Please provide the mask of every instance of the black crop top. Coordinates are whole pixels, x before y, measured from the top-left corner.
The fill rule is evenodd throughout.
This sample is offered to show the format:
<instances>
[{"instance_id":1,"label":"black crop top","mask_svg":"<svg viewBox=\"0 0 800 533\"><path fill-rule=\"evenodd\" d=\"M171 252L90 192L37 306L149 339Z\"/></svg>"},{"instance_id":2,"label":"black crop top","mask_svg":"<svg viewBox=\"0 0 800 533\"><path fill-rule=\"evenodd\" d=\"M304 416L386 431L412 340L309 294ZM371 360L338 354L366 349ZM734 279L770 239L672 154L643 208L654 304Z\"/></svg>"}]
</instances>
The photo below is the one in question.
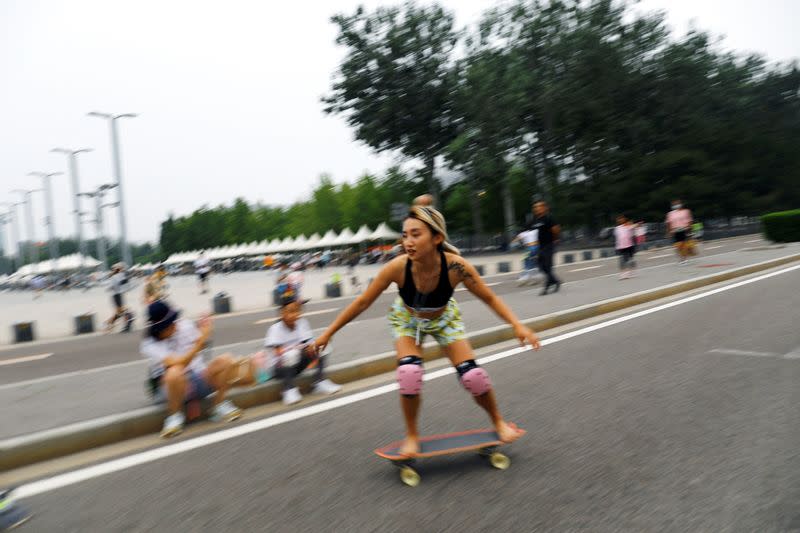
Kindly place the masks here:
<instances>
[{"instance_id":1,"label":"black crop top","mask_svg":"<svg viewBox=\"0 0 800 533\"><path fill-rule=\"evenodd\" d=\"M414 283L412 272L412 262L409 258L406 264L404 285L400 288L399 293L403 301L408 307L421 312L428 312L441 310L442 308L446 307L454 291L450 283L449 278L445 253L441 251L441 269L439 281L437 287L429 293L425 294L418 291Z\"/></svg>"}]
</instances>

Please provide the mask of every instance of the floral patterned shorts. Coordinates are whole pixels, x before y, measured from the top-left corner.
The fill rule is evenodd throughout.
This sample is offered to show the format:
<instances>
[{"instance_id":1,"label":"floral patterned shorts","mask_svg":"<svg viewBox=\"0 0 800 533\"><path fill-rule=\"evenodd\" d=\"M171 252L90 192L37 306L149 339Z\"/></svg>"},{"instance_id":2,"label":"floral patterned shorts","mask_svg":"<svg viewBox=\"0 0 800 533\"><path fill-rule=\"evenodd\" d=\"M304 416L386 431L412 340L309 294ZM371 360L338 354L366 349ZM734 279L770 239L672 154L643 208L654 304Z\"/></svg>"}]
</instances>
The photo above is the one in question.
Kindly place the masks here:
<instances>
[{"instance_id":1,"label":"floral patterned shorts","mask_svg":"<svg viewBox=\"0 0 800 533\"><path fill-rule=\"evenodd\" d=\"M414 338L417 344L421 345L425 335L431 335L440 346L446 346L465 338L465 329L460 310L455 300L451 297L441 316L433 319L424 319L416 317L406 307L401 298L397 297L390 308L388 319L395 339L402 337L409 337Z\"/></svg>"}]
</instances>

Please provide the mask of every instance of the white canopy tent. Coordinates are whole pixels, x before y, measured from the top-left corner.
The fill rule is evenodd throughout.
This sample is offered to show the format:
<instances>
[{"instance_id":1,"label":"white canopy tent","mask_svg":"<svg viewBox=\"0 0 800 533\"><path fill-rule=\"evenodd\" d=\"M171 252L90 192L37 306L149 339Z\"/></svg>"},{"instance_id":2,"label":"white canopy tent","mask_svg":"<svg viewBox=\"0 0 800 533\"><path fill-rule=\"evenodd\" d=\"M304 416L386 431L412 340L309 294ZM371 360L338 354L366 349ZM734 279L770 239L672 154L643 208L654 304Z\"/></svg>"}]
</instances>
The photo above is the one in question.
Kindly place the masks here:
<instances>
[{"instance_id":1,"label":"white canopy tent","mask_svg":"<svg viewBox=\"0 0 800 533\"><path fill-rule=\"evenodd\" d=\"M321 241L321 237L318 233L314 233L307 241L305 245L304 249L307 250L313 249L318 247L318 243Z\"/></svg>"},{"instance_id":2,"label":"white canopy tent","mask_svg":"<svg viewBox=\"0 0 800 533\"><path fill-rule=\"evenodd\" d=\"M347 244L352 244L352 240L355 234L348 228L345 228L334 241L331 245L335 247L349 245Z\"/></svg>"},{"instance_id":3,"label":"white canopy tent","mask_svg":"<svg viewBox=\"0 0 800 533\"><path fill-rule=\"evenodd\" d=\"M37 263L25 265L15 272L12 276L19 277L60 272L64 272L75 271L81 269L93 269L101 265L99 261L90 256L84 256L78 253L69 255L58 258L55 262L48 260Z\"/></svg>"},{"instance_id":4,"label":"white canopy tent","mask_svg":"<svg viewBox=\"0 0 800 533\"><path fill-rule=\"evenodd\" d=\"M373 232L371 231L367 225L362 225L352 238L350 243L355 244L361 243L367 241Z\"/></svg>"},{"instance_id":5,"label":"white canopy tent","mask_svg":"<svg viewBox=\"0 0 800 533\"><path fill-rule=\"evenodd\" d=\"M306 249L308 241L304 234L302 234L296 238L292 244L292 249L288 251L297 251Z\"/></svg>"},{"instance_id":6,"label":"white canopy tent","mask_svg":"<svg viewBox=\"0 0 800 533\"><path fill-rule=\"evenodd\" d=\"M329 230L316 245L315 248L324 248L329 247L333 245L337 238L336 234L333 230Z\"/></svg>"},{"instance_id":7,"label":"white canopy tent","mask_svg":"<svg viewBox=\"0 0 800 533\"><path fill-rule=\"evenodd\" d=\"M368 240L381 241L395 240L400 238L401 234L390 229L385 223L381 223L370 236Z\"/></svg>"}]
</instances>

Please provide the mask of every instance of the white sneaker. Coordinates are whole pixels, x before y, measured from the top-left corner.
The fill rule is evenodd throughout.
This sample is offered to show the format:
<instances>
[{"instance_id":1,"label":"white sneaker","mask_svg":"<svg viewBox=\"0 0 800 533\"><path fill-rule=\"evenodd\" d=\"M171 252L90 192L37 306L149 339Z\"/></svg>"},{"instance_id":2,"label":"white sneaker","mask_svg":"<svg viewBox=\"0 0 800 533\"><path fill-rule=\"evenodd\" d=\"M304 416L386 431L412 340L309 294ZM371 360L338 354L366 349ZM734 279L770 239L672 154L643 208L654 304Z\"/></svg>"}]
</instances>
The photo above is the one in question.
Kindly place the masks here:
<instances>
[{"instance_id":1,"label":"white sneaker","mask_svg":"<svg viewBox=\"0 0 800 533\"><path fill-rule=\"evenodd\" d=\"M282 396L282 400L284 405L292 405L297 403L302 400L302 396L299 391L298 387L294 387L294 388L283 391Z\"/></svg>"},{"instance_id":2,"label":"white sneaker","mask_svg":"<svg viewBox=\"0 0 800 533\"><path fill-rule=\"evenodd\" d=\"M162 429L160 435L163 438L167 438L178 435L182 432L185 421L184 414L179 411L166 418Z\"/></svg>"},{"instance_id":3,"label":"white sneaker","mask_svg":"<svg viewBox=\"0 0 800 533\"><path fill-rule=\"evenodd\" d=\"M328 379L323 379L315 384L313 388L312 392L316 394L321 394L328 395L333 394L341 390L342 386L334 383Z\"/></svg>"},{"instance_id":4,"label":"white sneaker","mask_svg":"<svg viewBox=\"0 0 800 533\"><path fill-rule=\"evenodd\" d=\"M210 419L215 422L219 422L223 421L230 422L236 420L242 416L242 411L231 402L228 400L224 400L214 407L211 414Z\"/></svg>"}]
</instances>

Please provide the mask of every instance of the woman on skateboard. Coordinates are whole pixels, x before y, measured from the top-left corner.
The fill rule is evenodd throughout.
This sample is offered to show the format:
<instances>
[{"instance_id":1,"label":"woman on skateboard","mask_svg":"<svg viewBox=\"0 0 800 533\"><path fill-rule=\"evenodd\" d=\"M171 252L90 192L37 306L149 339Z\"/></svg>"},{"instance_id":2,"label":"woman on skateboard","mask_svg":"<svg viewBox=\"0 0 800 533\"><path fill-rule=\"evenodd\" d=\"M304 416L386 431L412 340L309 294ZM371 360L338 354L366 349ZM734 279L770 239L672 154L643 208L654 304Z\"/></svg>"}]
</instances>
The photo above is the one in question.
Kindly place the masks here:
<instances>
[{"instance_id":1,"label":"woman on skateboard","mask_svg":"<svg viewBox=\"0 0 800 533\"><path fill-rule=\"evenodd\" d=\"M316 341L319 350L327 346L334 334L364 311L394 282L399 288L399 295L392 305L388 317L393 332L398 362L397 375L401 396L401 404L406 426L406 438L400 453L410 457L420 452L417 425L423 376L421 349L424 335L431 334L441 347L458 373L460 383L474 396L476 402L487 412L501 441L512 442L525 432L502 418L486 371L475 363L472 349L467 339L459 308L453 297L454 290L460 282L514 328L515 336L523 343L528 342L535 350L540 348L539 340L534 332L522 324L504 302L488 288L472 265L460 256L458 250L447 242L446 224L441 214L432 207L414 205L403 223L402 244L406 253L392 260L383 267L365 292L344 309Z\"/></svg>"}]
</instances>

